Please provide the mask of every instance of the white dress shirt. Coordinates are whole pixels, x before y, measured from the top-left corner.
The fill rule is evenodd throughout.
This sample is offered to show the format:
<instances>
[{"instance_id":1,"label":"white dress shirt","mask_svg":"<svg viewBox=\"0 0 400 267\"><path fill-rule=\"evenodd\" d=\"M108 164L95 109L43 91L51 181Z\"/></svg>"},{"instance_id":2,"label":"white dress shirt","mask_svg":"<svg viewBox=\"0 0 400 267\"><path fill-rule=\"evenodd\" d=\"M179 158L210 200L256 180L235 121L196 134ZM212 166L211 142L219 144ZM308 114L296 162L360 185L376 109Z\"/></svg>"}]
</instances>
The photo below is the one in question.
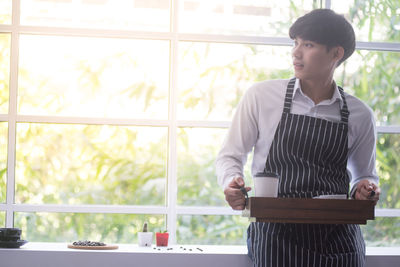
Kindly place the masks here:
<instances>
[{"instance_id":1,"label":"white dress shirt","mask_svg":"<svg viewBox=\"0 0 400 267\"><path fill-rule=\"evenodd\" d=\"M216 166L219 185L225 188L234 177L244 177L243 170L249 152L254 149L253 161L251 170L252 175L264 170L266 159L282 114L286 89L289 80L271 80L254 84L245 94L238 106L222 148L219 153L216 160ZM347 169L351 182L351 188L362 179L367 179L378 185L378 178L375 167L376 151L376 135L375 122L372 110L357 98L345 93L345 97L350 114L348 126L348 158ZM311 99L302 92L299 80L297 78L294 89L291 113L316 117L332 121L340 121L340 111L343 101L336 85L332 99L322 101L316 105Z\"/></svg>"}]
</instances>

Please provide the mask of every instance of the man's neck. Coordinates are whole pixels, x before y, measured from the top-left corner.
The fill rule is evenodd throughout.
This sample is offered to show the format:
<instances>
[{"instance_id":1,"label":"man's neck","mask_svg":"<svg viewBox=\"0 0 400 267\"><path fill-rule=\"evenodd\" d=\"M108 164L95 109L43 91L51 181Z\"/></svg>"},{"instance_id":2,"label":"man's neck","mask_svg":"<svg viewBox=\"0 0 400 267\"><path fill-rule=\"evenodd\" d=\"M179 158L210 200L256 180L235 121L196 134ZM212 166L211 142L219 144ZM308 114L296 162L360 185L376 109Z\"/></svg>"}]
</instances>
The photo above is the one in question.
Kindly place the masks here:
<instances>
[{"instance_id":1,"label":"man's neck","mask_svg":"<svg viewBox=\"0 0 400 267\"><path fill-rule=\"evenodd\" d=\"M334 93L334 83L332 79L328 79L326 80L313 81L309 80L300 80L301 88L303 93L309 97L316 104L328 99L331 99Z\"/></svg>"}]
</instances>

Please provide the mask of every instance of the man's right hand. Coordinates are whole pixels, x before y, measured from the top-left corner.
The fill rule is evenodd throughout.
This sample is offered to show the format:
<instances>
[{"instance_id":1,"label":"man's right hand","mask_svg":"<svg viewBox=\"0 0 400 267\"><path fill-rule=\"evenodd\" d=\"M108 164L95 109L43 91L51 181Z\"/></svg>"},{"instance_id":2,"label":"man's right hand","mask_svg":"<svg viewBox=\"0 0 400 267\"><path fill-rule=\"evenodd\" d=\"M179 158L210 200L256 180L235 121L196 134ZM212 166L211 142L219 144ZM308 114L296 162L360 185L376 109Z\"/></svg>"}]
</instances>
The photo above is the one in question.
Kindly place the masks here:
<instances>
[{"instance_id":1,"label":"man's right hand","mask_svg":"<svg viewBox=\"0 0 400 267\"><path fill-rule=\"evenodd\" d=\"M245 197L243 193L241 192L240 188L246 186L242 177L237 177L232 180L224 190L225 198L228 203L232 208L234 210L243 210L245 207ZM248 193L251 189L251 187L245 187L245 188Z\"/></svg>"}]
</instances>

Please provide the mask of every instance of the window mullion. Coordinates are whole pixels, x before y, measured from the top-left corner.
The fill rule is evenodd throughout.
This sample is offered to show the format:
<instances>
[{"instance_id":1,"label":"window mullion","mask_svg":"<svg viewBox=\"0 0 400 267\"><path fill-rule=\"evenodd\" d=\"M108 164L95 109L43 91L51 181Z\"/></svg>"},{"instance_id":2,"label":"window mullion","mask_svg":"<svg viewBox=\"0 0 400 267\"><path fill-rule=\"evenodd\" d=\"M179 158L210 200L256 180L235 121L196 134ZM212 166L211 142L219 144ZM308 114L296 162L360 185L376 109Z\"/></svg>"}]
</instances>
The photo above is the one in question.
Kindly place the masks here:
<instances>
[{"instance_id":1,"label":"window mullion","mask_svg":"<svg viewBox=\"0 0 400 267\"><path fill-rule=\"evenodd\" d=\"M385 133L394 134L399 134L400 132L400 126L394 125L390 125L388 126L377 126L377 132L381 134L387 134Z\"/></svg>"},{"instance_id":2,"label":"window mullion","mask_svg":"<svg viewBox=\"0 0 400 267\"><path fill-rule=\"evenodd\" d=\"M331 0L325 0L325 8L330 9L331 7Z\"/></svg>"},{"instance_id":3,"label":"window mullion","mask_svg":"<svg viewBox=\"0 0 400 267\"><path fill-rule=\"evenodd\" d=\"M19 47L20 2L20 0L14 0L12 3L12 18L11 47L10 71L9 94L9 109L8 130L7 175L6 204L6 227L13 227L14 221L14 214L13 205L15 197L15 171L16 137L16 126L17 104L18 73Z\"/></svg>"},{"instance_id":4,"label":"window mullion","mask_svg":"<svg viewBox=\"0 0 400 267\"><path fill-rule=\"evenodd\" d=\"M176 244L177 214L176 210L177 202L177 194L178 190L177 181L177 118L177 103L178 97L177 91L178 51L177 25L178 19L178 0L171 0L171 25L172 37L170 45L170 67L169 106L169 122L170 120L169 133L168 177L167 192L167 227L170 234L170 244Z\"/></svg>"}]
</instances>

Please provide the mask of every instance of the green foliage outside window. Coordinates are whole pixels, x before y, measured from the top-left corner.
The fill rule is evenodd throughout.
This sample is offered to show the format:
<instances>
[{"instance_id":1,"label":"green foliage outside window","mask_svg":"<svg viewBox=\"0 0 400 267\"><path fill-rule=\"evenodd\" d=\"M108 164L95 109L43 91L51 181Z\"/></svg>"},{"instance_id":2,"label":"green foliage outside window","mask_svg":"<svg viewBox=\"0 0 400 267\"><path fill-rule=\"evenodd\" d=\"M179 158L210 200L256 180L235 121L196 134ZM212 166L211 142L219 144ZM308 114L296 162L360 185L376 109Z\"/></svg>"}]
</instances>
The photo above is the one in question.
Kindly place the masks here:
<instances>
[{"instance_id":1,"label":"green foliage outside window","mask_svg":"<svg viewBox=\"0 0 400 267\"><path fill-rule=\"evenodd\" d=\"M8 148L7 142L8 130L7 123L5 122L0 122L0 203L5 203L6 199L6 191L7 169L7 146Z\"/></svg>"},{"instance_id":2,"label":"green foliage outside window","mask_svg":"<svg viewBox=\"0 0 400 267\"><path fill-rule=\"evenodd\" d=\"M399 95L400 79L398 74L400 70L400 52L375 52L357 51L353 57L360 58L355 72L345 68L351 69L350 59L339 74L338 83L342 84L370 106L374 112L378 125L400 125L400 100ZM357 28L367 29L364 41L373 41L382 40L400 43L400 32L398 28L400 24L400 19L398 15L398 9L400 5L400 1L396 0L374 1L363 1L355 0L349 11L349 18ZM376 207L380 208L400 208L400 168L400 134L379 134L377 142L377 171L380 178L381 198ZM367 246L396 246L400 245L399 218L378 218L362 227Z\"/></svg>"},{"instance_id":3,"label":"green foliage outside window","mask_svg":"<svg viewBox=\"0 0 400 267\"><path fill-rule=\"evenodd\" d=\"M140 127L17 123L16 180L16 204L76 204L165 205L168 142L168 132L166 127ZM291 67L267 69L263 64L256 65L257 59L265 55L263 46L241 45L243 54L218 65L206 61L208 56L216 46L230 47L229 43L215 45L192 43L181 43L179 65L185 67L185 59L195 62L193 69L202 70L197 73L180 69L186 74L191 72L190 83L179 83L179 115L194 114L193 119L215 119L221 114L215 111L223 110L223 120L229 120L245 90L254 82L270 79L285 79L292 76ZM149 222L150 231L165 228L166 219L164 215L99 214L66 213L15 213L15 226L22 227L29 241L71 241L84 238L100 239L110 243L135 243L135 232L139 231L145 220ZM362 99L373 109L379 125L400 125L399 70L400 54L396 52L376 52L356 51L352 58L337 70L335 79L347 91ZM223 141L226 129L178 128L178 178L177 204L187 206L227 206L221 189L216 182L214 159ZM245 233L248 222L239 216L193 215L178 215L177 236L178 244L245 244ZM381 180L382 195L378 208L400 208L400 136L396 134L379 134L377 144L377 170ZM368 29L368 41L374 41L375 25L389 25L384 32L384 40L400 43L398 16L392 16L400 5L399 1L355 1L348 15L355 27ZM399 218L378 218L362 227L368 246L396 246L400 245ZM9 49L10 36L2 34L0 38L0 87L5 89L0 90L0 113L8 113ZM5 202L6 157L0 157L0 202ZM154 85L145 83L126 90L132 90L130 97L150 99L143 91L150 92ZM99 75L89 70L84 73L85 86L95 88ZM280 49L272 47L276 53L282 54L282 61L290 62L289 47ZM221 105L216 101L223 86L229 94ZM7 137L7 123L0 123L0 140ZM28 81L29 69L20 69L18 74ZM1 141L0 155L6 155L5 142ZM4 225L5 213L0 211L0 225ZM141 138L143 134L157 136L151 139ZM249 164L245 168L246 177L250 177ZM299 16L293 3L293 18ZM291 21L278 27L287 27ZM381 12L383 7L391 11ZM203 138L211 142L205 144Z\"/></svg>"},{"instance_id":4,"label":"green foliage outside window","mask_svg":"<svg viewBox=\"0 0 400 267\"><path fill-rule=\"evenodd\" d=\"M9 80L10 60L10 42L11 36L8 34L0 34L0 114L5 114L8 112L9 90Z\"/></svg>"},{"instance_id":5,"label":"green foliage outside window","mask_svg":"<svg viewBox=\"0 0 400 267\"><path fill-rule=\"evenodd\" d=\"M142 226L145 221L150 224L149 231L155 232L164 228L165 222L165 215L144 215L122 214L76 213L15 213L15 226L23 229L22 238L30 241L51 242L71 242L79 240L100 240L106 243L125 243L130 244L137 243L137 232L140 232Z\"/></svg>"},{"instance_id":6,"label":"green foliage outside window","mask_svg":"<svg viewBox=\"0 0 400 267\"><path fill-rule=\"evenodd\" d=\"M400 30L399 32L400 19L399 12L400 0L355 0L350 6L348 12L349 18L356 27L356 33L359 41L377 41L400 42ZM341 1L333 1L333 10L337 6L342 5Z\"/></svg>"},{"instance_id":7,"label":"green foliage outside window","mask_svg":"<svg viewBox=\"0 0 400 267\"><path fill-rule=\"evenodd\" d=\"M0 212L0 227L5 227L5 212Z\"/></svg>"},{"instance_id":8,"label":"green foliage outside window","mask_svg":"<svg viewBox=\"0 0 400 267\"><path fill-rule=\"evenodd\" d=\"M248 219L240 216L204 215L200 216L188 215L183 215L178 217L177 238L179 243L183 244L226 245L244 245L245 243L248 224L249 224Z\"/></svg>"},{"instance_id":9,"label":"green foliage outside window","mask_svg":"<svg viewBox=\"0 0 400 267\"><path fill-rule=\"evenodd\" d=\"M166 129L154 127L136 127L80 125L55 125L18 123L17 128L16 178L16 203L43 204L103 204L126 205L165 205L165 199L166 155L167 157L166 139L167 133Z\"/></svg>"}]
</instances>

